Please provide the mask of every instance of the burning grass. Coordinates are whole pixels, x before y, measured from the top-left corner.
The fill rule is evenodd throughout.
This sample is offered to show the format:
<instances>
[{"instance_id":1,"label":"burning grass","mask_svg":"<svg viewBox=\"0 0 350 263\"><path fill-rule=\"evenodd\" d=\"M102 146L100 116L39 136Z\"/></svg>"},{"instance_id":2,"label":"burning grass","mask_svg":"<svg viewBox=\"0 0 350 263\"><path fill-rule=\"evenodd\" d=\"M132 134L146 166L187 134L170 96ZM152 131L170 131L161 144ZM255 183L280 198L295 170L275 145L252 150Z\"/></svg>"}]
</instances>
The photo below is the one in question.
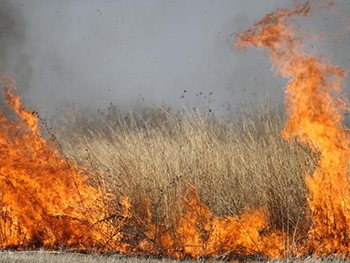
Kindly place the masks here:
<instances>
[{"instance_id":1,"label":"burning grass","mask_svg":"<svg viewBox=\"0 0 350 263\"><path fill-rule=\"evenodd\" d=\"M173 211L178 209L178 203L183 201L184 193L193 186L197 190L200 200L217 216L237 215L246 210L253 210L260 207L265 207L271 216L270 221L273 228L282 229L290 233L305 227L306 195L304 176L306 172L312 173L316 162L315 158L306 147L296 141L290 144L280 136L284 125L283 114L271 105L267 105L263 113L253 113L248 110L239 121L226 121L201 115L197 112L184 112L175 114L163 109L156 109L149 115L137 120L131 113L127 118L118 118L114 121L106 121L96 129L96 120L85 120L86 124L73 128L74 132L59 136L65 156L87 169L95 185L104 182L105 190L118 196L127 195L131 200L135 215L142 213L144 199L148 197L152 208L152 221L158 224L168 220Z\"/></svg>"},{"instance_id":2,"label":"burning grass","mask_svg":"<svg viewBox=\"0 0 350 263\"><path fill-rule=\"evenodd\" d=\"M264 109L260 114L247 110L238 121L218 119L213 116L203 116L197 112L185 112L173 113L162 108L156 109L141 117L130 114L127 118L114 115L114 119L74 119L77 126L68 128L69 132L59 136L64 155L86 169L90 177L90 182L95 185L103 185L104 191L120 198L125 195L129 197L132 209L131 214L138 222L140 235L144 235L150 220L158 226L164 225L169 226L166 231L179 238L176 227L179 218L173 214L181 215L185 212L191 211L191 205L185 209L181 204L188 202L185 195L190 190L212 213L211 217L232 217L239 222L241 213L253 212L262 207L269 226L260 230L267 234L276 230L282 232L282 241L291 250L304 237L310 222L306 218L307 205L304 175L313 171L316 163L316 157L307 148L296 141L288 143L280 136L284 123L283 114L269 103L265 103ZM187 245L200 247L205 250L211 230L202 225L199 230L202 239L196 243L188 235ZM194 224L200 222L200 211L192 211ZM256 254L264 254L253 245ZM149 204L151 211L145 211ZM151 218L144 215L150 212ZM223 258L227 251L223 251Z\"/></svg>"},{"instance_id":3,"label":"burning grass","mask_svg":"<svg viewBox=\"0 0 350 263\"><path fill-rule=\"evenodd\" d=\"M49 249L65 248L81 251L117 252L130 255L151 255L156 257L233 259L266 258L285 258L312 254L318 257L333 255L346 258L350 257L349 226L350 222L349 203L349 131L342 123L348 103L342 92L345 69L328 64L304 52L302 41L305 35L295 33L291 20L292 16L308 17L312 11L312 0L301 4L296 1L291 9L279 9L263 18L251 28L236 35L236 45L244 50L249 44L267 49L274 66L275 72L289 79L286 91L286 125L282 113L268 105L262 114L246 112L239 121L221 120L212 114L204 116L197 112L172 113L163 109L156 110L140 119L131 113L125 118L114 117L92 122L86 120L69 131L67 135L59 134L61 145L44 139L39 129L37 116L23 107L18 96L10 92L13 85L10 79L2 79L6 86L6 101L17 117L16 121L0 113L0 148L2 156L8 157L0 160L0 178L2 183L1 212L1 247L22 249L43 247Z\"/></svg>"},{"instance_id":4,"label":"burning grass","mask_svg":"<svg viewBox=\"0 0 350 263\"><path fill-rule=\"evenodd\" d=\"M119 252L130 255L150 255L158 257L189 258L246 258L254 257L267 258L284 257L297 251L306 235L309 222L307 217L306 192L303 178L304 172L312 172L315 161L306 148L297 143L286 143L279 134L283 119L276 109L267 106L263 115L256 115L248 112L237 122L205 117L196 112L190 114L185 112L174 114L162 109L151 113L151 118L138 119L132 116L103 121L99 118L97 126L85 120L85 124L69 129L68 136L56 134L61 144L44 140L37 126L39 119L19 104L19 97L10 92L12 81L4 79L7 84L6 94L8 103L18 117L16 122L2 115L2 151L10 160L3 159L1 166L3 187L1 227L2 247L6 248L29 249L42 247L48 249L72 249L78 251Z\"/></svg>"},{"instance_id":5,"label":"burning grass","mask_svg":"<svg viewBox=\"0 0 350 263\"><path fill-rule=\"evenodd\" d=\"M98 125L90 123L70 129L70 137L60 136L62 144L44 139L38 126L39 122L45 126L45 121L39 121L37 114L29 111L21 105L19 96L12 93L14 83L10 78L4 78L6 100L15 115L10 118L0 114L1 154L9 157L1 160L2 197L1 202L1 246L5 248L28 249L38 248L53 249L67 249L88 252L116 252L132 255L151 255L156 257L187 258L273 258L296 254L306 235L309 223L306 214L306 196L303 175L314 163L307 150L299 145L288 144L281 139L278 124L283 123L278 112L268 107L263 115L246 114L239 122L218 120L214 115L204 117L195 112L174 114L164 110L153 112L141 122L131 114L127 119L99 120ZM289 174L281 168L293 170L294 174ZM304 161L297 161L290 156L297 156ZM306 160L310 162L299 165Z\"/></svg>"}]
</instances>

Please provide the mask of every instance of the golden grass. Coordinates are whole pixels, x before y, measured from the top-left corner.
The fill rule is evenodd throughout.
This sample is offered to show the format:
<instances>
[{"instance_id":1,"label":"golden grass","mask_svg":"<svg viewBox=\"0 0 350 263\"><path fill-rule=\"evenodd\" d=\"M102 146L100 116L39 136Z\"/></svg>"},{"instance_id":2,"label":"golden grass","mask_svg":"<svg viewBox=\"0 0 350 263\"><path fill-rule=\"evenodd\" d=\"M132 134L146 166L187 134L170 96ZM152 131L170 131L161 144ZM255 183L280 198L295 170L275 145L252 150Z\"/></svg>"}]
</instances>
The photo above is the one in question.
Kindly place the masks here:
<instances>
[{"instance_id":1,"label":"golden grass","mask_svg":"<svg viewBox=\"0 0 350 263\"><path fill-rule=\"evenodd\" d=\"M239 214L244 209L264 207L269 211L271 226L289 234L300 233L309 225L306 219L306 190L304 179L305 173L311 173L317 161L307 148L296 142L288 143L281 136L284 123L283 115L268 102L261 113L254 113L248 109L239 120L220 119L211 114L200 114L196 111L191 112L185 111L174 113L162 108L145 111L141 114L130 113L125 118L112 109L106 116L96 118L86 118L74 116L75 120L68 120L71 126L58 136L61 143L63 152L67 158L72 159L87 169L93 183L101 185L105 190L118 196L126 195L132 200L134 216L142 217L145 200L149 200L152 210L152 221L158 224L174 220L168 216L176 209L180 209L178 205L191 185L197 188L201 200L218 216Z\"/></svg>"}]
</instances>

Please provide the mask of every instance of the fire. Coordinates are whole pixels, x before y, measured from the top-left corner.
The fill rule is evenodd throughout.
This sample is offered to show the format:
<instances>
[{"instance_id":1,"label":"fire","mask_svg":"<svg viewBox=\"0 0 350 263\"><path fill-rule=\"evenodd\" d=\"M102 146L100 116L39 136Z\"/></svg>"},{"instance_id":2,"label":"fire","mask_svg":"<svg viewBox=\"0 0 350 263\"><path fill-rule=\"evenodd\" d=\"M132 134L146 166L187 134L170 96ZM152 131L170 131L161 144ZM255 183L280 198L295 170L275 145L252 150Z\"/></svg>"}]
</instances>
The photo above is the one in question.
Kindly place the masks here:
<instances>
[{"instance_id":1,"label":"fire","mask_svg":"<svg viewBox=\"0 0 350 263\"><path fill-rule=\"evenodd\" d=\"M205 257L226 257L231 258L252 256L252 255L270 258L282 257L285 252L284 244L281 232L273 233L269 233L269 225L266 216L268 212L256 210L249 213L247 212L235 217L215 217L208 208L204 204L200 202L198 194L195 188L190 188L186 196L183 208L184 213L175 215L176 221L176 238L172 240L171 245L175 249L173 255L177 258L183 258L184 255L188 255L194 258Z\"/></svg>"},{"instance_id":2,"label":"fire","mask_svg":"<svg viewBox=\"0 0 350 263\"><path fill-rule=\"evenodd\" d=\"M302 142L308 145L316 152L320 154L318 166L314 174L305 176L306 183L309 190L308 203L310 211L309 217L312 222L312 226L308 233L310 241L309 252L321 256L326 256L330 254L349 255L350 249L349 244L350 202L348 175L348 164L350 155L348 130L342 126L343 114L347 104L345 97L341 92L343 81L346 75L346 71L340 67L327 64L318 59L307 54L303 50L303 37L296 34L290 22L290 17L294 15L305 16L310 15L312 1L308 1L304 4L296 4L291 10L280 9L261 20L252 28L238 35L237 40L237 46L244 49L248 45L253 45L267 50L274 64L274 70L283 76L290 79L286 89L286 110L288 118L283 135L287 139L297 138Z\"/></svg>"},{"instance_id":3,"label":"fire","mask_svg":"<svg viewBox=\"0 0 350 263\"><path fill-rule=\"evenodd\" d=\"M95 230L92 226L93 222L105 216L105 211L98 211L95 207L104 200L98 190L85 184L83 179L82 170L72 163L67 161L41 137L38 127L38 118L29 111L21 106L19 97L10 93L10 89L14 84L10 78L3 78L3 82L7 85L6 91L7 101L18 118L18 122L13 122L1 113L0 117L1 127L0 145L1 159L0 169L1 191L1 247L8 247L29 248L41 246L46 247L54 247L58 246L69 247L73 246L79 249L88 244L92 247L99 246L98 241L104 238L103 232Z\"/></svg>"},{"instance_id":4,"label":"fire","mask_svg":"<svg viewBox=\"0 0 350 263\"><path fill-rule=\"evenodd\" d=\"M249 44L267 49L274 64L274 71L290 79L286 91L286 107L288 118L283 135L286 139L297 138L320 154L318 166L314 174L305 177L308 189L309 218L312 224L304 241L289 247L295 241L287 234L269 227L269 214L265 208L251 210L245 209L241 215L220 217L215 216L206 205L201 202L196 189L192 188L186 192L177 212L171 214L174 224L153 224L152 219L152 209L149 200L145 196L142 218L132 216L132 202L127 195L118 200L105 194L103 190L89 183L82 167L64 158L52 143L45 141L40 133L37 116L21 105L19 96L12 93L14 82L5 76L2 81L6 86L6 102L11 107L16 118L12 120L0 112L0 166L1 197L0 238L0 247L22 249L43 247L47 249L63 248L84 251L121 252L127 254L142 254L177 258L222 257L239 258L259 255L268 258L281 258L287 255L305 255L311 253L321 257L331 254L349 255L349 243L350 229L348 166L350 149L348 132L342 125L342 116L347 104L341 93L345 70L339 67L327 64L305 53L302 44L303 36L297 35L290 21L293 15L308 16L311 12L311 0L303 4L296 4L290 9L279 9L263 18L250 29L237 35L236 45L244 50Z\"/></svg>"},{"instance_id":5,"label":"fire","mask_svg":"<svg viewBox=\"0 0 350 263\"><path fill-rule=\"evenodd\" d=\"M133 217L131 203L128 197L124 196L119 200L107 198L100 189L92 186L84 179L84 170L62 156L53 145L43 139L40 134L37 116L20 105L20 97L11 93L15 83L9 78L3 78L6 88L6 102L13 110L17 118L16 122L11 120L1 113L0 144L1 155L5 157L0 160L1 202L1 216L0 220L1 232L0 244L2 248L13 248L22 249L43 247L49 249L65 248L83 251L116 251L128 254L143 254L174 257L175 258L211 256L240 256L259 255L267 257L275 257L283 255L282 234L270 233L266 212L258 210L235 217L215 217L211 212L199 199L196 189L189 189L181 206L182 213L172 215L176 222L174 231L170 232L170 226L152 224L150 203L145 199L142 222L147 225L144 230L138 229L140 222Z\"/></svg>"}]
</instances>

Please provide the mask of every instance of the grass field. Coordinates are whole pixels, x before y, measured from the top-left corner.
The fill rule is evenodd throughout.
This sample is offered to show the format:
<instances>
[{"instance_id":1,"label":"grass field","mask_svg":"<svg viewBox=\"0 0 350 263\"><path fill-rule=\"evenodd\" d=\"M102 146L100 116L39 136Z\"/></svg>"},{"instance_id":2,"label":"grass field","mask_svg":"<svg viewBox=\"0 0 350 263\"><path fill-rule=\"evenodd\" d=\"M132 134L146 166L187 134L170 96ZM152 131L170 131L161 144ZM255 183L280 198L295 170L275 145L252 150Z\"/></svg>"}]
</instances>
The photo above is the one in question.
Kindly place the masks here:
<instances>
[{"instance_id":1,"label":"grass field","mask_svg":"<svg viewBox=\"0 0 350 263\"><path fill-rule=\"evenodd\" d=\"M294 32L291 17L296 16L306 17L312 14L312 1L294 4L290 10L281 8L267 15L251 28L235 35L236 48L244 50L250 45L266 48L274 64L274 72L289 79L285 92L285 104L288 120L279 108L268 102L258 111L247 109L238 117L216 115L210 110L182 110L174 112L166 108L143 108L125 115L110 103L107 113L99 112L94 116L73 111L67 112L67 117L52 122L53 128L44 120L40 119L46 142L37 130L37 114L21 107L18 96L11 95L11 79L6 90L7 101L19 118L18 124L2 116L4 156L10 157L2 163L3 187L1 201L1 247L26 249L30 252L4 252L0 255L16 262L52 262L56 260L90 262L151 261L156 260L169 261L173 259L221 261L268 261L272 259L299 262L314 262L310 255L329 261L340 261L340 257L349 258L350 215L348 205L350 201L349 186L349 130L342 125L348 102L341 93L346 72L343 68L327 64L303 51L302 40L308 36ZM30 249L52 250L57 252L35 252Z\"/></svg>"},{"instance_id":2,"label":"grass field","mask_svg":"<svg viewBox=\"0 0 350 263\"><path fill-rule=\"evenodd\" d=\"M307 218L306 188L304 178L306 173L311 174L318 159L306 146L295 141L287 142L281 136L285 119L280 111L269 103L265 103L264 110L259 113L247 109L239 119L223 118L216 117L212 114L201 114L196 111L183 111L175 113L163 108L148 109L141 113L132 113L123 116L112 106L107 114L92 118L76 115L65 120L65 130L55 132L56 139L63 154L86 169L90 183L103 188L105 192L119 198L126 195L131 199L133 218L137 218L141 233L148 222L143 223L145 211L145 199L149 203L151 210L151 221L157 225L176 224L175 219L171 215L175 212L181 214L179 203L183 202L186 192L192 187L197 189L200 200L210 209L215 216L233 216L258 208L265 208L269 215L270 231L281 231L296 241L304 237L310 223Z\"/></svg>"},{"instance_id":3,"label":"grass field","mask_svg":"<svg viewBox=\"0 0 350 263\"><path fill-rule=\"evenodd\" d=\"M180 111L175 113L165 108L148 109L123 115L115 107L110 107L107 113L87 117L76 112L49 127L46 120L41 120L43 136L67 158L83 168L89 184L101 189L107 195L111 195L117 200L127 195L131 205L130 218L133 222L132 227L139 233L124 232L136 236L144 236L150 223L160 226L176 224L183 212L181 204L185 203L190 189L196 189L199 199L212 213L214 217L238 217L243 213L259 209L267 215L269 228L262 230L268 233L277 232L288 238L284 240L288 254L283 254L286 261L301 262L319 262L311 257L296 259L295 254L290 253L296 244L303 244L311 223L308 217L307 190L304 179L306 174L312 174L318 161L318 156L296 139L288 142L282 138L285 117L278 108L267 101L260 111L253 111L248 108L236 119L225 116L220 117L197 111ZM68 252L63 247L61 251L0 251L0 262L155 262L159 261L176 262L160 250L155 253L145 254L133 252L125 256L116 251L109 254L83 254ZM253 253L248 258L240 255L226 257L224 248L221 253L214 256L197 256L194 260L228 261L232 260L267 261L265 251ZM175 227L166 229L175 238L177 234ZM204 242L209 234L203 229L203 236L199 241ZM328 257L325 261L342 261ZM196 244L205 248L205 243Z\"/></svg>"}]
</instances>

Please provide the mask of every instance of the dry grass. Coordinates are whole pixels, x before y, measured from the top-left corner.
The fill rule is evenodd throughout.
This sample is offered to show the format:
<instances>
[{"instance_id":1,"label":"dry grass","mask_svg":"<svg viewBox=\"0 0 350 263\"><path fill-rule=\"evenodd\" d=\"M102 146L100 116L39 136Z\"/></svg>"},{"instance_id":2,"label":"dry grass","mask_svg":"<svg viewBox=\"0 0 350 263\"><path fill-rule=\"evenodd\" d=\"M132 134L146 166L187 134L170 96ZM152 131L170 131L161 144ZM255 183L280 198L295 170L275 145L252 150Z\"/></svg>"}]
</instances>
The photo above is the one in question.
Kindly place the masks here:
<instances>
[{"instance_id":1,"label":"dry grass","mask_svg":"<svg viewBox=\"0 0 350 263\"><path fill-rule=\"evenodd\" d=\"M176 210L186 191L191 186L195 186L198 190L200 198L211 210L216 215L233 215L241 213L243 209L251 209L264 206L269 211L271 226L289 234L296 233L302 234L308 226L306 218L306 188L304 182L305 173L311 173L316 161L307 148L295 142L288 143L281 137L284 121L282 114L268 103L261 114L247 110L238 121L220 119L211 114L202 115L195 111L172 113L168 110L161 108L145 111L141 114L132 113L123 118L113 107L107 115L99 118L86 118L74 116L76 120L68 119L69 129L58 135L64 154L86 168L91 177L92 182L104 187L106 192L111 192L117 196L126 195L131 198L134 215L142 218L145 200L149 200L152 208L152 221L158 224L166 222L168 225L173 219L168 216Z\"/></svg>"},{"instance_id":2,"label":"dry grass","mask_svg":"<svg viewBox=\"0 0 350 263\"><path fill-rule=\"evenodd\" d=\"M106 256L108 255L88 254L84 254L64 252L33 251L17 252L5 251L0 253L0 262L5 263L65 263L69 262L80 263L130 263L134 262L141 263L153 263L160 262L160 260L148 258L125 257L118 255L114 255ZM166 263L173 263L178 261L168 259Z\"/></svg>"},{"instance_id":3,"label":"dry grass","mask_svg":"<svg viewBox=\"0 0 350 263\"><path fill-rule=\"evenodd\" d=\"M101 255L84 254L61 252L51 252L39 251L15 252L5 251L0 253L0 262L5 263L65 263L69 262L80 263L158 263L162 262L169 263L175 263L179 261L168 259L161 259L163 260L148 258L126 257L118 255L109 255L111 256ZM346 262L345 260L330 258L320 260L312 258L301 259L297 259L293 258L295 259L290 259L286 262L295 263L332 263L339 263ZM268 263L279 263L282 261L276 260L272 260L264 262ZM225 262L223 261L211 261L209 262ZM187 262L189 263L194 261L180 261L183 262ZM195 262L204 262L203 260L195 261ZM249 261L252 262L262 262L257 260L258 261Z\"/></svg>"}]
</instances>

